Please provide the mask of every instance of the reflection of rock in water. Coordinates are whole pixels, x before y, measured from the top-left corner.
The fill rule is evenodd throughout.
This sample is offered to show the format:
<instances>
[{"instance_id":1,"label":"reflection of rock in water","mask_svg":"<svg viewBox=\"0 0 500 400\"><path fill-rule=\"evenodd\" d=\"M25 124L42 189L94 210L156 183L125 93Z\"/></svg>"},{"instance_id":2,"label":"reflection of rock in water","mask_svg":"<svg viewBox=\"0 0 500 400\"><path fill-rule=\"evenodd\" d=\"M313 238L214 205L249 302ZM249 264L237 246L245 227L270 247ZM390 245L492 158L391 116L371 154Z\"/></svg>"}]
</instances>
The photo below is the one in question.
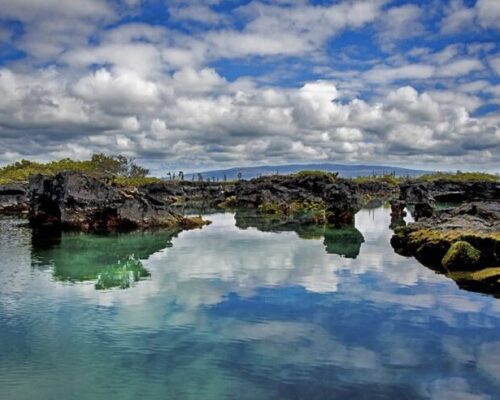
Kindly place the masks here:
<instances>
[{"instance_id":1,"label":"reflection of rock in water","mask_svg":"<svg viewBox=\"0 0 500 400\"><path fill-rule=\"evenodd\" d=\"M364 241L364 238L360 231L355 228L334 229L326 228L324 234L324 243L328 254L337 254L349 258L356 258L359 254L361 246Z\"/></svg>"},{"instance_id":2,"label":"reflection of rock in water","mask_svg":"<svg viewBox=\"0 0 500 400\"><path fill-rule=\"evenodd\" d=\"M149 275L148 271L144 268L139 260L148 258L152 254L172 245L171 240L175 233L170 231L162 231L158 232L139 232L117 235L97 235L64 233L55 240L49 234L43 241L38 234L33 236L32 260L35 266L52 266L54 276L57 280L74 282L79 281L98 280L97 288L102 289L113 287L128 287L131 283Z\"/></svg>"},{"instance_id":3,"label":"reflection of rock in water","mask_svg":"<svg viewBox=\"0 0 500 400\"><path fill-rule=\"evenodd\" d=\"M330 254L337 254L344 257L351 258L356 258L359 254L361 246L364 241L363 236L359 230L354 227L338 228L313 223L309 220L307 215L290 217L285 219L277 217L264 216L253 210L244 209L242 210L237 210L235 215L236 225L239 229L255 228L264 232L295 232L301 239L319 239L323 238L326 252Z\"/></svg>"}]
</instances>

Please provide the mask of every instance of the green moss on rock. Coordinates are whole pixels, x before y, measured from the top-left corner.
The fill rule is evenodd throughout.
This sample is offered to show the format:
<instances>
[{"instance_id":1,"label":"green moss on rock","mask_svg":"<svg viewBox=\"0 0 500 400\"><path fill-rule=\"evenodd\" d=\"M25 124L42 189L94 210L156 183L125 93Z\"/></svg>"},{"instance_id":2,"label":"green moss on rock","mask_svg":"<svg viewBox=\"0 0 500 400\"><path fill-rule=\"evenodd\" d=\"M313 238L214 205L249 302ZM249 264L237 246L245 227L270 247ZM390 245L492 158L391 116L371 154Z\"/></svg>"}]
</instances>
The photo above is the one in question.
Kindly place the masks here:
<instances>
[{"instance_id":1,"label":"green moss on rock","mask_svg":"<svg viewBox=\"0 0 500 400\"><path fill-rule=\"evenodd\" d=\"M261 204L258 208L261 214L265 216L277 217L281 219L287 217L301 217L308 216L311 221L321 225L326 223L326 207L323 201L305 200L295 200L289 203L267 202Z\"/></svg>"},{"instance_id":2,"label":"green moss on rock","mask_svg":"<svg viewBox=\"0 0 500 400\"><path fill-rule=\"evenodd\" d=\"M116 288L126 289L130 287L133 283L138 281L142 278L150 276L150 273L145 269L140 260L132 257L122 263L108 267L99 274L97 282L95 285L95 289L102 290Z\"/></svg>"},{"instance_id":3,"label":"green moss on rock","mask_svg":"<svg viewBox=\"0 0 500 400\"><path fill-rule=\"evenodd\" d=\"M220 208L224 209L228 209L235 208L237 205L237 201L236 196L231 196L227 198L222 202L217 205Z\"/></svg>"},{"instance_id":4,"label":"green moss on rock","mask_svg":"<svg viewBox=\"0 0 500 400\"><path fill-rule=\"evenodd\" d=\"M479 262L481 258L481 252L466 241L458 241L453 243L445 255L442 260L442 265L448 269L468 269L472 266L476 266Z\"/></svg>"}]
</instances>

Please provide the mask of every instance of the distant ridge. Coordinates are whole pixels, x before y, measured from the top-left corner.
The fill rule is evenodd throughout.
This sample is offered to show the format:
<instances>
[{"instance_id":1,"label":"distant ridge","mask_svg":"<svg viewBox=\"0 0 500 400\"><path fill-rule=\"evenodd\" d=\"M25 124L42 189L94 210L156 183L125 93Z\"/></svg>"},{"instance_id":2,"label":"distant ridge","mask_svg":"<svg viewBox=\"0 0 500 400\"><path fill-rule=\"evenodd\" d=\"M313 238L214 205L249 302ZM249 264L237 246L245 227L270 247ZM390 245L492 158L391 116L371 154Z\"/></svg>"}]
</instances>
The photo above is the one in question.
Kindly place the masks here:
<instances>
[{"instance_id":1,"label":"distant ridge","mask_svg":"<svg viewBox=\"0 0 500 400\"><path fill-rule=\"evenodd\" d=\"M295 164L268 166L245 167L205 171L198 172L206 179L216 179L223 180L224 176L228 180L237 179L240 172L242 179L251 179L256 177L277 174L282 175L295 173L304 170L319 170L329 172L338 172L340 176L348 178L363 176L380 175L393 173L397 176L416 176L433 171L410 169L391 166L369 165L351 165L327 163L322 163L318 164ZM199 173L186 174L186 179L197 179Z\"/></svg>"}]
</instances>

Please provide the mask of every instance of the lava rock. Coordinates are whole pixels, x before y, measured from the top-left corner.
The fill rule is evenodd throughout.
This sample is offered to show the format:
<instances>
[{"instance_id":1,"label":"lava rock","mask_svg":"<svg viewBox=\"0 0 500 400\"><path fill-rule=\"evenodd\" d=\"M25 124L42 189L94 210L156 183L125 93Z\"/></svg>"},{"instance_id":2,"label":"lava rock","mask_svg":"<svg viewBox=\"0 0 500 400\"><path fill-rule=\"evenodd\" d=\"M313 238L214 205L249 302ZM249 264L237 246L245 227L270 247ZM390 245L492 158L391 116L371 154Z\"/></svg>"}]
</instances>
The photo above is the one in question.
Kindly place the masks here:
<instances>
[{"instance_id":1,"label":"lava rock","mask_svg":"<svg viewBox=\"0 0 500 400\"><path fill-rule=\"evenodd\" d=\"M62 172L52 177L40 175L36 175L30 178L28 194L30 200L29 213L30 225L35 228L54 228L101 232L129 230L140 228L163 227L180 227L187 226L191 227L195 224L188 218L182 217L171 210L168 203L160 201L135 189L121 189L78 172Z\"/></svg>"}]
</instances>

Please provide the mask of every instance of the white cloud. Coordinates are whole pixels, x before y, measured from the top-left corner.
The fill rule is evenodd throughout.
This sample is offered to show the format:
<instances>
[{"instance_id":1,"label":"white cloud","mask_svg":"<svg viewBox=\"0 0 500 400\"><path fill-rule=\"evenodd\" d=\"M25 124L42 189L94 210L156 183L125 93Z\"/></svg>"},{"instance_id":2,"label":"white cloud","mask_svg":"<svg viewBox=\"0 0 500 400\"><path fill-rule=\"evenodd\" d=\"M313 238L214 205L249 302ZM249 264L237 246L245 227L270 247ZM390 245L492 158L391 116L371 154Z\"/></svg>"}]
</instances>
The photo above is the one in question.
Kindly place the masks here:
<instances>
[{"instance_id":1,"label":"white cloud","mask_svg":"<svg viewBox=\"0 0 500 400\"><path fill-rule=\"evenodd\" d=\"M478 0L475 5L471 7L467 7L462 0L452 0L450 6L446 15L442 22L442 32L448 34L456 33L465 30L478 29L480 28L498 30L500 29L500 3L496 0Z\"/></svg>"},{"instance_id":2,"label":"white cloud","mask_svg":"<svg viewBox=\"0 0 500 400\"><path fill-rule=\"evenodd\" d=\"M397 50L402 41L430 30L423 9L411 4L398 5L382 0L348 0L313 6L309 1L250 2L223 15L215 13L217 1L176 0L168 3L171 25L118 22L140 8L139 0L124 1L119 9L114 2L91 0L85 4L60 0L20 0L14 3L0 0L0 18L19 20L23 25L23 33L0 28L0 40L28 53L26 58L8 63L0 71L0 135L2 139L1 163L21 154L51 158L95 151L125 152L129 155L196 166L323 160L436 163L465 162L493 165L499 151L498 117L493 113L475 119L470 114L488 101L498 101L498 88L491 82L500 67L493 40L451 44L441 49L434 46L431 35L424 45L406 52ZM454 33L466 20L477 30L495 28L496 2L480 0L471 8L456 0L446 10L441 30ZM335 40L344 32L365 29L377 35L377 42L388 55L382 60L378 48L366 55L363 48ZM226 60L236 61L236 78L223 74ZM439 11L433 2L430 13Z\"/></svg>"},{"instance_id":3,"label":"white cloud","mask_svg":"<svg viewBox=\"0 0 500 400\"><path fill-rule=\"evenodd\" d=\"M421 64L411 64L406 66L393 67L381 65L375 67L364 74L369 81L380 83L384 83L406 79L427 79L432 77L435 73L435 67L431 65Z\"/></svg>"},{"instance_id":4,"label":"white cloud","mask_svg":"<svg viewBox=\"0 0 500 400\"><path fill-rule=\"evenodd\" d=\"M32 76L22 75L3 69L0 75L0 123L3 140L1 159L6 160L9 154L31 154L43 152L48 158L72 153L77 145L88 152L106 150L145 158L152 157L182 164L190 160L197 160L191 166L229 165L250 163L324 160L375 161L383 157L387 162L396 161L402 156L415 161L449 162L455 158L462 160L477 157L486 165L494 163L499 154L500 136L497 117L474 119L468 113L480 103L476 97L450 91L418 92L410 87L401 87L372 104L356 98L346 102L334 83L329 81L310 82L297 89L263 88L248 86L244 89L225 81L211 69L186 69L160 80L151 81L132 71L102 69L71 82L52 69Z\"/></svg>"},{"instance_id":5,"label":"white cloud","mask_svg":"<svg viewBox=\"0 0 500 400\"><path fill-rule=\"evenodd\" d=\"M393 42L400 41L416 36L422 35L425 31L425 29L421 21L422 15L422 11L419 7L412 4L407 4L400 6L391 8L386 11L380 21L378 37L379 40L385 48L390 48Z\"/></svg>"},{"instance_id":6,"label":"white cloud","mask_svg":"<svg viewBox=\"0 0 500 400\"><path fill-rule=\"evenodd\" d=\"M500 75L500 56L496 56L498 57L494 57L489 60L489 64L493 70L494 70L497 75Z\"/></svg>"},{"instance_id":7,"label":"white cloud","mask_svg":"<svg viewBox=\"0 0 500 400\"><path fill-rule=\"evenodd\" d=\"M461 59L449 63L442 66L437 70L437 75L445 77L453 77L466 75L473 71L480 70L484 68L482 64L479 60L475 59Z\"/></svg>"}]
</instances>

